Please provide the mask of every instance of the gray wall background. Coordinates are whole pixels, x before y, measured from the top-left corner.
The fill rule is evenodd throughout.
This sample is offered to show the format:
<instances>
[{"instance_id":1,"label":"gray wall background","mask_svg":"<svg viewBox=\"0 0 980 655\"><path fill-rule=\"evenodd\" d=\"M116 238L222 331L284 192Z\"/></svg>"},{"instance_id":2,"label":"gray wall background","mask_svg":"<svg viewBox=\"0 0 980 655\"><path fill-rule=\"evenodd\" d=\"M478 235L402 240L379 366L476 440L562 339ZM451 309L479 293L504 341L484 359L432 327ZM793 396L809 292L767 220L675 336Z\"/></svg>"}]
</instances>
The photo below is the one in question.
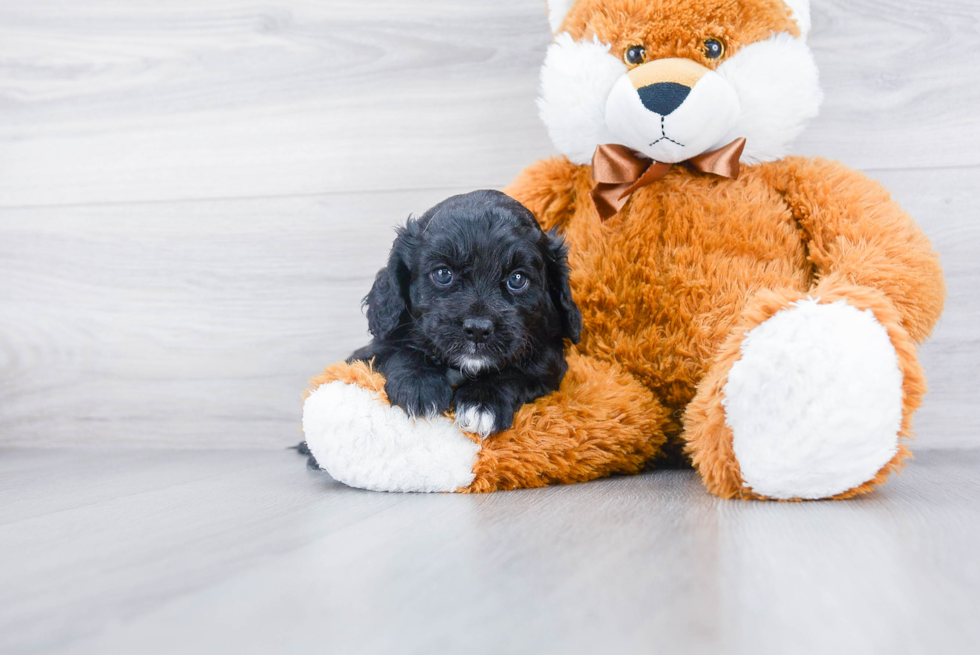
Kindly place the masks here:
<instances>
[{"instance_id":1,"label":"gray wall background","mask_svg":"<svg viewBox=\"0 0 980 655\"><path fill-rule=\"evenodd\" d=\"M0 445L52 447L85 444L207 448L279 448L299 440L300 395L309 376L366 341L366 324L358 305L391 245L391 226L453 193L505 185L528 163L553 152L534 107L538 69L550 39L542 0L402 0L242 1L4 0L0 5ZM920 448L980 446L973 416L980 399L980 226L980 7L975 0L815 0L813 44L828 100L795 151L839 159L885 183L920 222L942 254L951 293L942 326L921 354L933 389L917 421Z\"/></svg>"}]
</instances>

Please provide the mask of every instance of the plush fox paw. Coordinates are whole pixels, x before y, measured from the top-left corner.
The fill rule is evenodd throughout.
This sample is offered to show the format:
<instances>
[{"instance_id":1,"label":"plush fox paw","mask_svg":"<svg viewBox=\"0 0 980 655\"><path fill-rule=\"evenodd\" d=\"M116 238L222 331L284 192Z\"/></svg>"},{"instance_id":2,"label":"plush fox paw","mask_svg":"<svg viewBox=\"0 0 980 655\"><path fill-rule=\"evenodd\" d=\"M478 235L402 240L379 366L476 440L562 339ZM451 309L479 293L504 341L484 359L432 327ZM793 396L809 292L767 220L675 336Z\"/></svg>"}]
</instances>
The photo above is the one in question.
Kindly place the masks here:
<instances>
[{"instance_id":1,"label":"plush fox paw","mask_svg":"<svg viewBox=\"0 0 980 655\"><path fill-rule=\"evenodd\" d=\"M759 497L788 500L843 497L866 491L883 479L908 453L900 438L907 433L906 421L921 397L921 375L912 345L897 323L886 328L872 309L860 309L843 298L835 300L807 298L787 303L740 337L717 362L688 411L690 444L695 464L711 491L725 497ZM887 307L878 313L890 318Z\"/></svg>"},{"instance_id":2,"label":"plush fox paw","mask_svg":"<svg viewBox=\"0 0 980 655\"><path fill-rule=\"evenodd\" d=\"M902 377L896 352L885 329L869 310L862 311L842 301L821 305L811 299L779 313L752 331L742 343L742 358L733 365L724 388L724 405L733 440L732 446L745 484L761 495L773 498L828 498L870 481L897 453L902 419Z\"/></svg>"},{"instance_id":3,"label":"plush fox paw","mask_svg":"<svg viewBox=\"0 0 980 655\"><path fill-rule=\"evenodd\" d=\"M304 403L303 428L309 450L319 465L335 479L352 487L380 491L407 492L452 492L469 486L476 477L473 470L481 445L461 431L451 419L441 416L430 418L410 418L402 408L390 404L384 390L384 378L362 363L334 365L313 381L313 388Z\"/></svg>"}]
</instances>

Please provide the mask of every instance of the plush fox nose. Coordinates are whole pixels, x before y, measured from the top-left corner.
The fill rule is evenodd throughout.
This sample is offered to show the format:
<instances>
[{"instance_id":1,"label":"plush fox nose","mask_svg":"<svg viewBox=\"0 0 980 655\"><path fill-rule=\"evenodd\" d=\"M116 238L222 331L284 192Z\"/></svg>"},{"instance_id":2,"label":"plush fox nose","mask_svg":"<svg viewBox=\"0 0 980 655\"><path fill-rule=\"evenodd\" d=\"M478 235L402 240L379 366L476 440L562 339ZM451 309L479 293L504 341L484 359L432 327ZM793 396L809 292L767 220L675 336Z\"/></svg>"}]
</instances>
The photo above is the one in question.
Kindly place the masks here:
<instances>
[{"instance_id":1,"label":"plush fox nose","mask_svg":"<svg viewBox=\"0 0 980 655\"><path fill-rule=\"evenodd\" d=\"M488 336L494 331L494 327L492 321L485 319L466 319L463 324L464 331L466 335L467 340L471 341L476 344L483 343Z\"/></svg>"},{"instance_id":2,"label":"plush fox nose","mask_svg":"<svg viewBox=\"0 0 980 655\"><path fill-rule=\"evenodd\" d=\"M662 82L639 88L638 93L644 107L651 111L664 116L670 115L675 110L681 106L691 92L691 88L680 84L669 82Z\"/></svg>"},{"instance_id":3,"label":"plush fox nose","mask_svg":"<svg viewBox=\"0 0 980 655\"><path fill-rule=\"evenodd\" d=\"M628 76L644 107L650 111L663 116L669 115L684 103L694 87L710 70L690 59L672 58L652 61L637 67L629 72Z\"/></svg>"}]
</instances>

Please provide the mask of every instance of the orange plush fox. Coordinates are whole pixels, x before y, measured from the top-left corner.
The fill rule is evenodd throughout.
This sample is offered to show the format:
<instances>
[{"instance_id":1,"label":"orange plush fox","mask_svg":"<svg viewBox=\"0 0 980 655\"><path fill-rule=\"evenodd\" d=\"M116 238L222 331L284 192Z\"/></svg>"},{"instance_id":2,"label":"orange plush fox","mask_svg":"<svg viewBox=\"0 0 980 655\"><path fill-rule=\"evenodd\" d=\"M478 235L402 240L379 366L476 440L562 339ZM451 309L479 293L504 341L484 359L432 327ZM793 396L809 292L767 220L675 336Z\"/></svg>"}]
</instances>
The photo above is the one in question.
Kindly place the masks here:
<instances>
[{"instance_id":1,"label":"orange plush fox","mask_svg":"<svg viewBox=\"0 0 980 655\"><path fill-rule=\"evenodd\" d=\"M909 456L906 440L926 386L916 352L941 315L946 290L937 256L923 233L879 185L837 162L787 157L787 148L817 111L821 99L817 71L805 38L810 27L809 0L550 0L549 15L555 38L542 69L540 113L561 156L533 164L505 191L526 205L546 229L558 228L570 246L573 294L584 315L582 341L569 352L569 371L559 391L521 409L512 429L484 440L460 430L451 417L413 421L386 400L383 378L363 364L337 364L315 379L304 408L304 429L310 449L322 467L350 486L389 491L488 491L584 481L612 474L635 473L660 463L691 462L710 491L724 498L791 499L846 498L872 490Z\"/></svg>"}]
</instances>

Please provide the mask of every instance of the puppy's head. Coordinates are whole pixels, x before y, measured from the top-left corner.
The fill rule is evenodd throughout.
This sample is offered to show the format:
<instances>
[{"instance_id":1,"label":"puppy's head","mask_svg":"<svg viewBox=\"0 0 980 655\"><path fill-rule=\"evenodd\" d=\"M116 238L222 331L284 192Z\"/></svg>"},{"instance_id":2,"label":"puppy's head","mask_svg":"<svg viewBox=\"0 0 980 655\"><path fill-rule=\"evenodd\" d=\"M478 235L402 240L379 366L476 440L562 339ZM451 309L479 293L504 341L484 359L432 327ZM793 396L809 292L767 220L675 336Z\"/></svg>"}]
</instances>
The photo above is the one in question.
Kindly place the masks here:
<instances>
[{"instance_id":1,"label":"puppy's head","mask_svg":"<svg viewBox=\"0 0 980 655\"><path fill-rule=\"evenodd\" d=\"M497 191L479 191L449 198L399 229L387 266L379 272L366 301L370 332L379 340L403 339L447 364L474 374L486 369L499 369L518 362L536 350L565 338L578 342L582 321L569 289L566 250L559 236L543 233L532 214L520 203Z\"/></svg>"}]
</instances>

